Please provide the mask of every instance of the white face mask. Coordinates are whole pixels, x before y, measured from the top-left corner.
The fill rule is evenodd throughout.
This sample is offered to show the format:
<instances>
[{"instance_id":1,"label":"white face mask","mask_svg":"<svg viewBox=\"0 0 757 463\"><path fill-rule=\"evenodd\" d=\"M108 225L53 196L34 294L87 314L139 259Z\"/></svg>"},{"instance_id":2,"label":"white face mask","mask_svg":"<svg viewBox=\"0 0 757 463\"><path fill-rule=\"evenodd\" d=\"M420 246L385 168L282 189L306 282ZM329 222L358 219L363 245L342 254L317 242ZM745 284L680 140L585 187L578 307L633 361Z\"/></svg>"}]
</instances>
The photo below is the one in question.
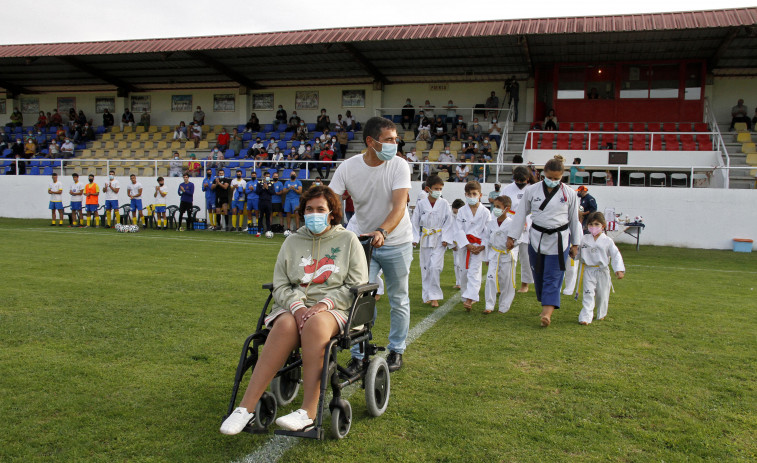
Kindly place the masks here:
<instances>
[{"instance_id":1,"label":"white face mask","mask_svg":"<svg viewBox=\"0 0 757 463\"><path fill-rule=\"evenodd\" d=\"M503 209L495 207L495 208L492 209L492 215L493 215L498 218L499 217L504 213Z\"/></svg>"},{"instance_id":2,"label":"white face mask","mask_svg":"<svg viewBox=\"0 0 757 463\"><path fill-rule=\"evenodd\" d=\"M441 191L436 190L432 190L429 194L431 198L437 199L441 197L442 193Z\"/></svg>"},{"instance_id":3,"label":"white face mask","mask_svg":"<svg viewBox=\"0 0 757 463\"><path fill-rule=\"evenodd\" d=\"M468 205L473 206L474 206L479 203L479 199L478 195L472 197L466 196L465 199Z\"/></svg>"}]
</instances>

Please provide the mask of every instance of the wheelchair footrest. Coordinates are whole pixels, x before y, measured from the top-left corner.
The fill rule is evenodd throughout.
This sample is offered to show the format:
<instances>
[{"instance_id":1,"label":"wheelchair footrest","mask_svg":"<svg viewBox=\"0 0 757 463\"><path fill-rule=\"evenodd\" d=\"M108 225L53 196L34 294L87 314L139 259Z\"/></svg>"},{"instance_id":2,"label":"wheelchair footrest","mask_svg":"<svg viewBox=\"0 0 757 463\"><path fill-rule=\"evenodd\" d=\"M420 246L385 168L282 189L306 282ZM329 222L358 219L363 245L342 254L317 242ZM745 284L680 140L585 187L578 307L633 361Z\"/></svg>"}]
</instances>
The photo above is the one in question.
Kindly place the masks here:
<instances>
[{"instance_id":1,"label":"wheelchair footrest","mask_svg":"<svg viewBox=\"0 0 757 463\"><path fill-rule=\"evenodd\" d=\"M301 431L275 430L274 433L276 435L280 435L296 437L323 440L324 436L324 432L322 427L317 427L317 426L305 431Z\"/></svg>"}]
</instances>

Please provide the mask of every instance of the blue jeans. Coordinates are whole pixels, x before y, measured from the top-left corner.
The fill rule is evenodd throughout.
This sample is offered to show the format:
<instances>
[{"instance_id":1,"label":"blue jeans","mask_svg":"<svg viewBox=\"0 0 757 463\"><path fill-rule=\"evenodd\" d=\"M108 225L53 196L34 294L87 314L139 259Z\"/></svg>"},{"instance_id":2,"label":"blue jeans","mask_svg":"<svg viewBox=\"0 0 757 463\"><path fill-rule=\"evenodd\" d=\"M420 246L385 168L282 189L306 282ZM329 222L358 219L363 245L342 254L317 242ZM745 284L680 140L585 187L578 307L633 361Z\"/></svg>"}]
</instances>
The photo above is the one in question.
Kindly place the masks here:
<instances>
[{"instance_id":1,"label":"blue jeans","mask_svg":"<svg viewBox=\"0 0 757 463\"><path fill-rule=\"evenodd\" d=\"M412 244L408 243L392 246L385 246L373 250L372 258L369 270L369 282L377 282L379 270L383 270L385 278L385 292L388 296L390 304L390 329L388 338L389 342L388 346L389 350L402 354L406 347L406 340L409 328L410 313L409 290L409 275L413 254ZM363 355L359 350L359 345L354 345L351 350L353 358L362 359Z\"/></svg>"}]
</instances>

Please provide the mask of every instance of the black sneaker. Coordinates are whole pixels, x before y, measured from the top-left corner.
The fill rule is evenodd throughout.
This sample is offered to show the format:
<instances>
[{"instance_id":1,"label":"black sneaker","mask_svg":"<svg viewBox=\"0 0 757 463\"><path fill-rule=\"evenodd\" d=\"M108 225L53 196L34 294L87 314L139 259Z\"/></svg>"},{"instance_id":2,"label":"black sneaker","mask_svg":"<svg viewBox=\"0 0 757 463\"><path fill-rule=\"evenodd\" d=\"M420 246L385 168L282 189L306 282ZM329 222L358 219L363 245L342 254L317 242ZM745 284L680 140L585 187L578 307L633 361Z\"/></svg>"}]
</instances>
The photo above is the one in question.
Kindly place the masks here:
<instances>
[{"instance_id":1,"label":"black sneaker","mask_svg":"<svg viewBox=\"0 0 757 463\"><path fill-rule=\"evenodd\" d=\"M358 372L362 370L363 366L363 359L357 359L352 356L345 368L349 377L355 376Z\"/></svg>"},{"instance_id":2,"label":"black sneaker","mask_svg":"<svg viewBox=\"0 0 757 463\"><path fill-rule=\"evenodd\" d=\"M390 373L399 370L402 366L402 354L392 351L391 350L386 359Z\"/></svg>"}]
</instances>

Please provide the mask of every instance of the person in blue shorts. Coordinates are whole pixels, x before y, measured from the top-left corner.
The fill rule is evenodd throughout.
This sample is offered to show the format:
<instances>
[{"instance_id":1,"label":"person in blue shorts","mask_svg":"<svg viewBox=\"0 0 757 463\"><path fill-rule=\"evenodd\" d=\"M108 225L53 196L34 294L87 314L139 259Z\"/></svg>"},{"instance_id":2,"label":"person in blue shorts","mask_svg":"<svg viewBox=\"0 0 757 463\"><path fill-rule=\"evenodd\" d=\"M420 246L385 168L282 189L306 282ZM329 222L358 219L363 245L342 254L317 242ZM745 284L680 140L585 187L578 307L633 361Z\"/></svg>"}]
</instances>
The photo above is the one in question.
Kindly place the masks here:
<instances>
[{"instance_id":1,"label":"person in blue shorts","mask_svg":"<svg viewBox=\"0 0 757 463\"><path fill-rule=\"evenodd\" d=\"M249 230L253 225L253 213L256 219L255 222L258 222L259 201L259 197L256 190L258 182L256 172L253 170L251 178L246 184L247 204L247 225Z\"/></svg>"},{"instance_id":2,"label":"person in blue shorts","mask_svg":"<svg viewBox=\"0 0 757 463\"><path fill-rule=\"evenodd\" d=\"M106 228L113 226L120 221L119 205L118 200L118 194L120 190L120 183L116 178L114 170L110 170L108 181L104 184L103 189L105 196L106 224ZM111 221L111 211L113 211L113 221Z\"/></svg>"},{"instance_id":3,"label":"person in blue shorts","mask_svg":"<svg viewBox=\"0 0 757 463\"><path fill-rule=\"evenodd\" d=\"M69 193L71 197L71 203L70 203L72 223L71 224L72 227L84 226L83 216L82 215L82 202L85 185L79 181L79 177L78 173L72 173L73 182L74 182L70 189Z\"/></svg>"},{"instance_id":4,"label":"person in blue shorts","mask_svg":"<svg viewBox=\"0 0 757 463\"><path fill-rule=\"evenodd\" d=\"M48 193L50 196L49 209L51 210L52 218L51 226L55 226L56 211L58 211L59 219L59 226L63 226L63 211L62 196L63 190L62 183L58 181L57 173L52 173L52 181L49 185L48 189Z\"/></svg>"},{"instance_id":5,"label":"person in blue shorts","mask_svg":"<svg viewBox=\"0 0 757 463\"><path fill-rule=\"evenodd\" d=\"M132 224L137 225L138 223L145 227L145 219L142 210L142 195L143 189L142 184L138 182L135 174L130 174L130 184L127 185L127 193L130 199L130 207L132 214Z\"/></svg>"},{"instance_id":6,"label":"person in blue shorts","mask_svg":"<svg viewBox=\"0 0 757 463\"><path fill-rule=\"evenodd\" d=\"M300 223L298 210L300 201L300 196L302 193L302 182L297 179L297 174L293 171L290 176L290 180L285 183L283 191L285 194L284 208L283 209L287 215L286 220L286 228L290 230L297 231L300 227ZM293 219L297 228L292 229L291 225Z\"/></svg>"},{"instance_id":7,"label":"person in blue shorts","mask_svg":"<svg viewBox=\"0 0 757 463\"><path fill-rule=\"evenodd\" d=\"M242 231L242 227L244 210L246 203L246 182L243 178L242 171L238 169L236 172L236 178L231 181L231 187L233 192L232 203L232 226L231 231L234 231L235 226L237 231Z\"/></svg>"},{"instance_id":8,"label":"person in blue shorts","mask_svg":"<svg viewBox=\"0 0 757 463\"><path fill-rule=\"evenodd\" d=\"M283 225L283 202L284 188L283 183L279 181L279 175L277 171L272 174L272 190L273 194L271 199L271 203L272 213L278 215L279 219L279 224Z\"/></svg>"},{"instance_id":9,"label":"person in blue shorts","mask_svg":"<svg viewBox=\"0 0 757 463\"><path fill-rule=\"evenodd\" d=\"M167 230L166 208L168 191L164 184L164 179L162 176L157 178L158 186L155 187L154 198L154 208L157 218L156 220L158 229Z\"/></svg>"},{"instance_id":10,"label":"person in blue shorts","mask_svg":"<svg viewBox=\"0 0 757 463\"><path fill-rule=\"evenodd\" d=\"M205 192L206 206L206 210L208 215L209 229L215 229L216 225L215 220L216 194L212 186L215 179L212 168L206 168L206 176L202 184L202 191Z\"/></svg>"}]
</instances>

